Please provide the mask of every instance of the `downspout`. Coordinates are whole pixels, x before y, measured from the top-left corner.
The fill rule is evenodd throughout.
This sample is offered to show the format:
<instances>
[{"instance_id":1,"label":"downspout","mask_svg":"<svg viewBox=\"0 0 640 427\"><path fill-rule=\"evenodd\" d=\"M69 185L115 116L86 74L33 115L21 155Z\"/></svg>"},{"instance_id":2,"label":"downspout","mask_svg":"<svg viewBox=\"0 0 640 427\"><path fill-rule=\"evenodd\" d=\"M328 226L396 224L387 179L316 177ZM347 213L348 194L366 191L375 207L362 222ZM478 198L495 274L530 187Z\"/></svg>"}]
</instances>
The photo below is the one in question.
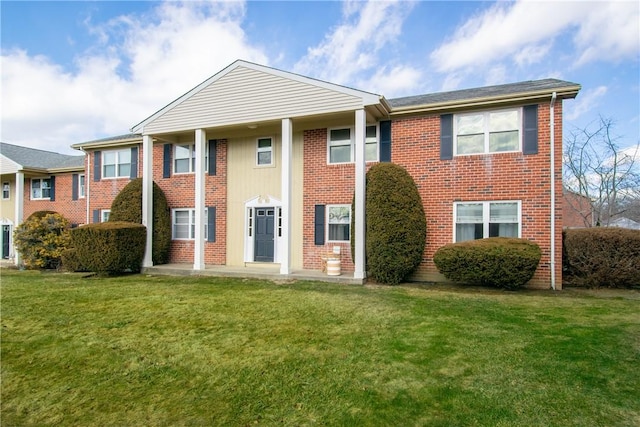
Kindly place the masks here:
<instances>
[{"instance_id":1,"label":"downspout","mask_svg":"<svg viewBox=\"0 0 640 427\"><path fill-rule=\"evenodd\" d=\"M551 241L550 254L551 259L550 263L551 271L551 288L556 291L555 252L555 242L556 238L555 225L556 221L555 214L555 119L555 115L554 108L557 94L553 91L550 104L550 159L551 165L550 169L551 183L550 218L551 230L550 237Z\"/></svg>"}]
</instances>

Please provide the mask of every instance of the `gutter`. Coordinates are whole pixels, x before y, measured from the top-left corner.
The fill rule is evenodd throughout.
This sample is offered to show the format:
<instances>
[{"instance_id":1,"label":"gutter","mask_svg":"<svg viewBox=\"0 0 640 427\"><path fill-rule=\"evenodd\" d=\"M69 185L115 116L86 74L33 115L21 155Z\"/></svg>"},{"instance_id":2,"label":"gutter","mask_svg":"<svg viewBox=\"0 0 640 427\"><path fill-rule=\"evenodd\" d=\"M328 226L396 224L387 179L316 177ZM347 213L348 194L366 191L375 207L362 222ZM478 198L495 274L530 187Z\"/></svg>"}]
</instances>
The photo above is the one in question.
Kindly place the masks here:
<instances>
[{"instance_id":1,"label":"gutter","mask_svg":"<svg viewBox=\"0 0 640 427\"><path fill-rule=\"evenodd\" d=\"M551 289L556 290L555 258L555 242L556 238L555 225L555 150L555 104L557 93L554 91L551 98L550 107L550 159L551 165L550 169L551 179L550 222L551 226L550 235L551 242L550 249L550 255L551 259L550 263L551 271Z\"/></svg>"}]
</instances>

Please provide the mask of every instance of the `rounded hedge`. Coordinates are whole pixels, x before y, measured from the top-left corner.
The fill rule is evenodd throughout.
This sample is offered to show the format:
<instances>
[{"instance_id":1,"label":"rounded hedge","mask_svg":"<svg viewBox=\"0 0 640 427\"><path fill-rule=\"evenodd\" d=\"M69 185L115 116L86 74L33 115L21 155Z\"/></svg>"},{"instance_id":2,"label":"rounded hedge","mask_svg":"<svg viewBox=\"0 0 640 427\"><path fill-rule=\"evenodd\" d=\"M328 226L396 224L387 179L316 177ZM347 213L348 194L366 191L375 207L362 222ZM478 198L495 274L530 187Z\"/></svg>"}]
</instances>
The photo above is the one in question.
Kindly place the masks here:
<instances>
[{"instance_id":1,"label":"rounded hedge","mask_svg":"<svg viewBox=\"0 0 640 427\"><path fill-rule=\"evenodd\" d=\"M61 215L53 211L39 211L33 213L22 223L14 230L14 240L17 250L20 254L25 267L32 269L56 269L60 267L61 263L62 253L70 246L70 235L69 237L70 224L68 220Z\"/></svg>"},{"instance_id":2,"label":"rounded hedge","mask_svg":"<svg viewBox=\"0 0 640 427\"><path fill-rule=\"evenodd\" d=\"M118 222L111 221L103 223L88 224L71 230L71 238L77 263L88 271L104 273L139 272L143 261L146 241L146 227L140 224L125 222Z\"/></svg>"},{"instance_id":3,"label":"rounded hedge","mask_svg":"<svg viewBox=\"0 0 640 427\"><path fill-rule=\"evenodd\" d=\"M577 286L595 288L603 287L616 288L635 288L640 287L640 230L636 230L613 227L595 227L579 229L568 229L563 232L563 282L569 286Z\"/></svg>"},{"instance_id":4,"label":"rounded hedge","mask_svg":"<svg viewBox=\"0 0 640 427\"><path fill-rule=\"evenodd\" d=\"M399 165L384 162L373 165L366 174L366 237L365 250L368 273L378 282L392 285L400 283L408 277L421 262L426 242L426 220L421 198L416 185L409 173ZM352 248L354 248L354 238L352 225Z\"/></svg>"},{"instance_id":5,"label":"rounded hedge","mask_svg":"<svg viewBox=\"0 0 640 427\"><path fill-rule=\"evenodd\" d=\"M152 261L154 265L167 263L169 259L171 240L171 225L170 210L164 193L154 181L153 186L153 198L152 251ZM122 221L142 224L142 178L136 178L127 184L116 197L112 203L109 217L109 221Z\"/></svg>"},{"instance_id":6,"label":"rounded hedge","mask_svg":"<svg viewBox=\"0 0 640 427\"><path fill-rule=\"evenodd\" d=\"M439 271L448 279L455 282L477 285L490 286L506 289L516 289L526 284L533 276L541 258L541 250L537 244L526 239L499 237L488 238L449 244L438 249L434 255L434 262Z\"/></svg>"}]
</instances>

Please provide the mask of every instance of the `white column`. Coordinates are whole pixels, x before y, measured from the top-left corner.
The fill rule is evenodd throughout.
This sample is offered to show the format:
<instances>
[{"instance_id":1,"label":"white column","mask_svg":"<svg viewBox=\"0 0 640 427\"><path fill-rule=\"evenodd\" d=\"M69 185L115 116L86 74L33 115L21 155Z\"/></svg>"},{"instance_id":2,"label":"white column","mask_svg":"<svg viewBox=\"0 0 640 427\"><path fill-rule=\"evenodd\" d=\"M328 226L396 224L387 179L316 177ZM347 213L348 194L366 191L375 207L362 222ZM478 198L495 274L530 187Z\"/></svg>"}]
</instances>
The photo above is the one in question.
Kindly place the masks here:
<instances>
[{"instance_id":1,"label":"white column","mask_svg":"<svg viewBox=\"0 0 640 427\"><path fill-rule=\"evenodd\" d=\"M290 264L291 260L291 237L290 230L291 226L290 221L291 215L292 187L292 122L290 118L282 119L282 154L281 159L282 165L281 180L282 224L282 237L281 239L282 245L280 249L281 259L280 274L291 274Z\"/></svg>"},{"instance_id":2,"label":"white column","mask_svg":"<svg viewBox=\"0 0 640 427\"><path fill-rule=\"evenodd\" d=\"M145 252L143 260L143 267L149 267L153 266L152 254L153 234L153 138L149 135L143 135L143 144L142 148L143 154L143 168L142 177L143 181L142 188L142 223L147 229Z\"/></svg>"},{"instance_id":3,"label":"white column","mask_svg":"<svg viewBox=\"0 0 640 427\"><path fill-rule=\"evenodd\" d=\"M16 199L14 215L14 230L18 226L23 222L24 210L24 172L16 172L16 186L15 190L16 194ZM11 237L12 246L12 250L14 255L14 261L15 265L21 265L21 254L17 251L13 237Z\"/></svg>"},{"instance_id":4,"label":"white column","mask_svg":"<svg viewBox=\"0 0 640 427\"><path fill-rule=\"evenodd\" d=\"M355 228L354 232L355 236L355 262L354 279L364 279L366 274L365 269L365 189L366 183L365 176L366 172L365 155L366 122L364 109L355 110L355 201L354 224Z\"/></svg>"},{"instance_id":5,"label":"white column","mask_svg":"<svg viewBox=\"0 0 640 427\"><path fill-rule=\"evenodd\" d=\"M194 260L194 270L204 270L205 266L204 259L204 221L205 199L205 188L204 184L205 174L205 154L206 132L202 128L195 131L195 222Z\"/></svg>"}]
</instances>

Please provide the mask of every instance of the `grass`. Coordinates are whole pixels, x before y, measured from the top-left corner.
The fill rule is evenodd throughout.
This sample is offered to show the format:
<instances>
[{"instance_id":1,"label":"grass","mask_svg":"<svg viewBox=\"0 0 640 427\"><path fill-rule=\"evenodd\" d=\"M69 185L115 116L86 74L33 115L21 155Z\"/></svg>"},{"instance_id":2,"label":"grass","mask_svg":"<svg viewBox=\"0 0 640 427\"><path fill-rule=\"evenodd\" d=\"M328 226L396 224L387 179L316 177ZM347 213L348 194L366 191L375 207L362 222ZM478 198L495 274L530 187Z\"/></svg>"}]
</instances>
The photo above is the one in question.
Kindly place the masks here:
<instances>
[{"instance_id":1,"label":"grass","mask_svg":"<svg viewBox=\"0 0 640 427\"><path fill-rule=\"evenodd\" d=\"M160 426L246 425L561 426L636 426L640 424L640 293L628 290L612 295L595 292L507 292L468 288L348 286L309 282L278 284L257 280L131 276L84 279L81 275L1 270L2 335L1 340L2 382L1 421L3 426L155 425Z\"/></svg>"}]
</instances>

